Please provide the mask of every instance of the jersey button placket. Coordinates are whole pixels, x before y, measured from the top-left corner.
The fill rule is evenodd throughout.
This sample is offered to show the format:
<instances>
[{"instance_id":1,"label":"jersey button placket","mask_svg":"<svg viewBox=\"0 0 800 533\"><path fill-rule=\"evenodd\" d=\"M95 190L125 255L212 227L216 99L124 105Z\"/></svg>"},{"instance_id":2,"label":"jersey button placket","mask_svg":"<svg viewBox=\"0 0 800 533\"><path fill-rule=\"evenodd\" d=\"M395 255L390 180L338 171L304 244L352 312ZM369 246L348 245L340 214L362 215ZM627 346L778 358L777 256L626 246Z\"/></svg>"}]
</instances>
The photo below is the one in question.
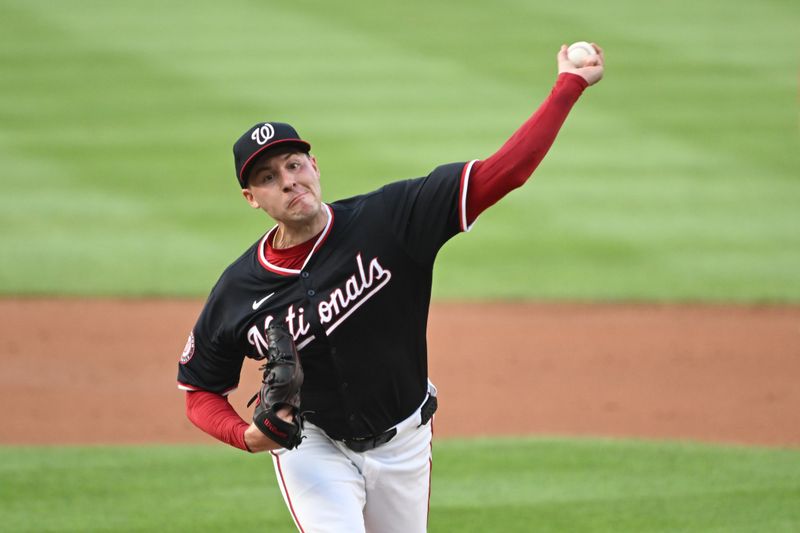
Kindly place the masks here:
<instances>
[{"instance_id":1,"label":"jersey button placket","mask_svg":"<svg viewBox=\"0 0 800 533\"><path fill-rule=\"evenodd\" d=\"M316 294L316 292L311 285L310 274L308 271L302 271L300 274L301 283L305 289L305 292L308 298L313 298Z\"/></svg>"}]
</instances>

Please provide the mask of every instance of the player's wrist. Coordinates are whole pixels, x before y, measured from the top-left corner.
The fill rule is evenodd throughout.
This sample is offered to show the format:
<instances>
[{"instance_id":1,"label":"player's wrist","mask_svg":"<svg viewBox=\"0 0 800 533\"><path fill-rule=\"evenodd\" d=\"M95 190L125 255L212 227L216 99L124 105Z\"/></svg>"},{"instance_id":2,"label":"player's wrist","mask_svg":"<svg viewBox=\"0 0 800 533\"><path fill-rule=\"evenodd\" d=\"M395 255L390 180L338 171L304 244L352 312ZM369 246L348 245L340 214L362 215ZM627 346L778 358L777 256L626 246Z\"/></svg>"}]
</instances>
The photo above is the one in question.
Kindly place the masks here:
<instances>
[{"instance_id":1,"label":"player's wrist","mask_svg":"<svg viewBox=\"0 0 800 533\"><path fill-rule=\"evenodd\" d=\"M250 453L256 453L273 450L279 447L277 444L270 439L253 423L247 427L244 433L244 443Z\"/></svg>"},{"instance_id":2,"label":"player's wrist","mask_svg":"<svg viewBox=\"0 0 800 533\"><path fill-rule=\"evenodd\" d=\"M576 87L581 91L589 86L588 81L582 76L576 72L570 71L563 71L558 74L556 85L570 85Z\"/></svg>"}]
</instances>

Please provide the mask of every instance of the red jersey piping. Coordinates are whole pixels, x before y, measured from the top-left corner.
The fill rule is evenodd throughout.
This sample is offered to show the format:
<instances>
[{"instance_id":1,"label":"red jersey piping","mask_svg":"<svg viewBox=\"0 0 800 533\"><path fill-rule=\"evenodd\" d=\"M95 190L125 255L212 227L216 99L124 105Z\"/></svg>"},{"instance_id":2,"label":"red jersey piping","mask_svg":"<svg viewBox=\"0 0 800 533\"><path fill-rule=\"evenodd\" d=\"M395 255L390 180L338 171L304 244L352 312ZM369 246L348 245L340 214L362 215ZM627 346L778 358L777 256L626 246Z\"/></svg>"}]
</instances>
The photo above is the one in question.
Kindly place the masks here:
<instances>
[{"instance_id":1,"label":"red jersey piping","mask_svg":"<svg viewBox=\"0 0 800 533\"><path fill-rule=\"evenodd\" d=\"M271 263L267 260L265 252L268 241L270 237L277 229L278 225L275 226L267 232L258 245L257 256L262 267L269 271L277 274L286 276L293 275L299 275L315 252L320 248L330 233L333 224L334 216L332 209L326 204L322 204L326 211L328 218L326 225L302 265L300 269L291 269L278 266Z\"/></svg>"},{"instance_id":2,"label":"red jersey piping","mask_svg":"<svg viewBox=\"0 0 800 533\"><path fill-rule=\"evenodd\" d=\"M211 392L204 389L178 381L177 386L178 389L190 392ZM238 389L238 384L228 389L221 393L214 393L222 396L226 396Z\"/></svg>"},{"instance_id":3,"label":"red jersey piping","mask_svg":"<svg viewBox=\"0 0 800 533\"><path fill-rule=\"evenodd\" d=\"M461 177L458 209L460 230L466 232L470 231L475 221L471 224L468 223L467 216L467 201L469 180L472 167L477 160L472 160L465 165Z\"/></svg>"},{"instance_id":4,"label":"red jersey piping","mask_svg":"<svg viewBox=\"0 0 800 533\"><path fill-rule=\"evenodd\" d=\"M281 484L292 516L299 530L304 533L304 530L295 511L283 473L280 463L280 459L279 455L271 451L270 452L274 459L278 472L280 479Z\"/></svg>"}]
</instances>

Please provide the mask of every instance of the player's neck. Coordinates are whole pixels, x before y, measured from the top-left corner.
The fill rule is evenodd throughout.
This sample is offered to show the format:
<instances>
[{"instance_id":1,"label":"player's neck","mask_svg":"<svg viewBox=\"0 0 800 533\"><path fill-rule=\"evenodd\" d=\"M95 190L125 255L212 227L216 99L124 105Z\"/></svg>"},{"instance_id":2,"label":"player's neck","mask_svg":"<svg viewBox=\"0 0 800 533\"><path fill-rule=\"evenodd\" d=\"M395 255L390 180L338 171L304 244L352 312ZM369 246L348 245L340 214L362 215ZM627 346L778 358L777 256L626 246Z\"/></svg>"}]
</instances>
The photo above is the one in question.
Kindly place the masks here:
<instances>
[{"instance_id":1,"label":"player's neck","mask_svg":"<svg viewBox=\"0 0 800 533\"><path fill-rule=\"evenodd\" d=\"M324 228L328 220L328 214L326 209L321 209L317 215L311 220L295 223L278 222L278 227L273 238L272 247L276 249L283 249L292 247L308 241L320 233Z\"/></svg>"}]
</instances>

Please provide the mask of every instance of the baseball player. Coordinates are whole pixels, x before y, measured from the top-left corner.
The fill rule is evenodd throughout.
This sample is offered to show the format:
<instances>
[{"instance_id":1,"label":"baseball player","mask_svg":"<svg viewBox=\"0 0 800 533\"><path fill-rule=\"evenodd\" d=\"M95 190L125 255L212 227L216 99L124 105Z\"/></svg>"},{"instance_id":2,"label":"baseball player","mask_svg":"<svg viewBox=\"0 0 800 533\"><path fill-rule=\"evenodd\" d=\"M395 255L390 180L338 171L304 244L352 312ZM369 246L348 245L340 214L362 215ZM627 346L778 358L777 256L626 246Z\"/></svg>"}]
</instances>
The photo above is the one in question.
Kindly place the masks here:
<instances>
[{"instance_id":1,"label":"baseball player","mask_svg":"<svg viewBox=\"0 0 800 533\"><path fill-rule=\"evenodd\" d=\"M430 495L432 418L437 405L436 390L427 377L426 331L434 261L440 247L455 234L469 229L480 213L526 181L548 151L567 115L585 88L601 80L605 64L602 49L582 68L572 66L563 45L557 55L559 76L548 98L496 153L486 159L441 165L424 177L390 183L375 191L332 203L322 202L320 168L307 143L288 123L264 122L249 128L234 144L236 175L247 204L266 213L278 223L227 268L214 287L190 335L178 367L178 384L186 393L187 416L199 428L222 441L248 452L269 451L286 505L300 532L425 532ZM251 424L242 420L225 397L237 387L244 357L266 360L264 378Z\"/></svg>"}]
</instances>

